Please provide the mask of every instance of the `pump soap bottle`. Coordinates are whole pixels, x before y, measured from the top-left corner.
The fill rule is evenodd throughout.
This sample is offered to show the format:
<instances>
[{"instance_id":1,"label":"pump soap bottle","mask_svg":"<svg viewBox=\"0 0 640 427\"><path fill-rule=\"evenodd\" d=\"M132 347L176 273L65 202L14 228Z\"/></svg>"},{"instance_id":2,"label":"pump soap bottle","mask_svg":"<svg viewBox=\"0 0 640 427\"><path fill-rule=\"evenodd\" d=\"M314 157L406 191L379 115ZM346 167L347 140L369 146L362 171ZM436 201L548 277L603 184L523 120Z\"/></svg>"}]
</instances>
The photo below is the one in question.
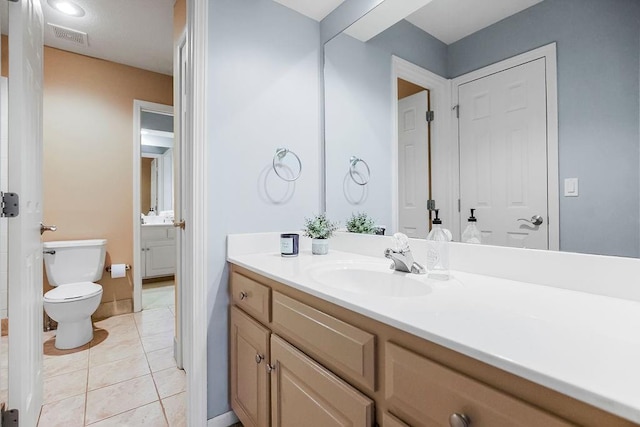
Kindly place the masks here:
<instances>
[{"instance_id":1,"label":"pump soap bottle","mask_svg":"<svg viewBox=\"0 0 640 427\"><path fill-rule=\"evenodd\" d=\"M439 217L439 210L435 208L435 217L432 228L427 237L427 272L429 278L441 280L449 280L449 238L442 227L442 221Z\"/></svg>"},{"instance_id":2,"label":"pump soap bottle","mask_svg":"<svg viewBox=\"0 0 640 427\"><path fill-rule=\"evenodd\" d=\"M481 234L479 230L476 225L477 220L474 214L475 209L470 209L472 215L468 219L468 224L462 235L461 240L464 243L481 244Z\"/></svg>"}]
</instances>

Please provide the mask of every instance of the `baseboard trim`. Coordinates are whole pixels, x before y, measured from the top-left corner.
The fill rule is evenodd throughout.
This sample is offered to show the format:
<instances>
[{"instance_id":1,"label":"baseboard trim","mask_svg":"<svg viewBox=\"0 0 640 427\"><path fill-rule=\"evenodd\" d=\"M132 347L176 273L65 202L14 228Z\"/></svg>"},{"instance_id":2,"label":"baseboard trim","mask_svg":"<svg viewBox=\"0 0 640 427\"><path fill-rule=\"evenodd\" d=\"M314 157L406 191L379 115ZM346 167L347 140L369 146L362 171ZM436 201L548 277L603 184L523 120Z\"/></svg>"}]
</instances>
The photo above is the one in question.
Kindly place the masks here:
<instances>
[{"instance_id":1,"label":"baseboard trim","mask_svg":"<svg viewBox=\"0 0 640 427\"><path fill-rule=\"evenodd\" d=\"M101 303L96 311L92 316L92 320L96 321L99 320L118 315L132 313L133 311L133 299L125 299L123 300L119 300Z\"/></svg>"},{"instance_id":2,"label":"baseboard trim","mask_svg":"<svg viewBox=\"0 0 640 427\"><path fill-rule=\"evenodd\" d=\"M207 427L229 427L234 424L239 422L239 419L233 411L228 412L224 413L213 418L208 420Z\"/></svg>"}]
</instances>

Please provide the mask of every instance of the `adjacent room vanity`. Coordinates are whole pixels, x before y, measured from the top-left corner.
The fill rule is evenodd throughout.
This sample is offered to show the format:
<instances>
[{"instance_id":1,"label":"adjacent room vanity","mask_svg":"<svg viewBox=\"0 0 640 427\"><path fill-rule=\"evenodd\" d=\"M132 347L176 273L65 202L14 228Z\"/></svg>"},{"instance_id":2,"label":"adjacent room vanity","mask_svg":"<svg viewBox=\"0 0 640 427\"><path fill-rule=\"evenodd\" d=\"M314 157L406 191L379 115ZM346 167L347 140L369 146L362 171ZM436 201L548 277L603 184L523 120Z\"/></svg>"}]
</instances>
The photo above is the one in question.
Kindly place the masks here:
<instances>
[{"instance_id":1,"label":"adjacent room vanity","mask_svg":"<svg viewBox=\"0 0 640 427\"><path fill-rule=\"evenodd\" d=\"M175 274L175 260L176 256L175 237L175 230L172 224L145 224L141 226L141 272L142 278L149 278L167 276Z\"/></svg>"},{"instance_id":2,"label":"adjacent room vanity","mask_svg":"<svg viewBox=\"0 0 640 427\"><path fill-rule=\"evenodd\" d=\"M437 282L386 270L387 260L372 255L390 242L390 238L341 235L328 256L313 256L303 248L298 258L283 258L266 248L278 241L275 235L229 236L230 288L230 358L231 404L244 426L455 426L631 426L640 421L640 394L637 390L640 343L634 326L640 324L640 303L632 300L516 281L503 277L495 277L454 270L451 282ZM479 265L489 248L457 245L453 252L452 266L469 271L470 263L457 258L479 250ZM498 248L512 265L520 257L558 256L571 257L576 255ZM580 256L588 263L599 263L604 257ZM418 259L422 250L419 241L411 242ZM564 258L569 268L578 261ZM361 277L372 278L360 287ZM552 259L547 268L558 270ZM566 273L556 271L560 280Z\"/></svg>"}]
</instances>

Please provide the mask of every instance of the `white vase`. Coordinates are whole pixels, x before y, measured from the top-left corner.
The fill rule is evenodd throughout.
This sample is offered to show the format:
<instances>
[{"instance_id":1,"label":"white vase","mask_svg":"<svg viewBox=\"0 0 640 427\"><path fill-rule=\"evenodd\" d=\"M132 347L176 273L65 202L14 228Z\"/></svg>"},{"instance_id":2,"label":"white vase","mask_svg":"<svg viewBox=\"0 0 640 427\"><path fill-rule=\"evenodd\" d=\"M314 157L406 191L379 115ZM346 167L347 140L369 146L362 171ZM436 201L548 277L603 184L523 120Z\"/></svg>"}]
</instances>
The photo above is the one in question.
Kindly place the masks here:
<instances>
[{"instance_id":1,"label":"white vase","mask_svg":"<svg viewBox=\"0 0 640 427\"><path fill-rule=\"evenodd\" d=\"M329 240L327 239L312 239L312 253L318 255L324 255L328 253L329 247Z\"/></svg>"}]
</instances>

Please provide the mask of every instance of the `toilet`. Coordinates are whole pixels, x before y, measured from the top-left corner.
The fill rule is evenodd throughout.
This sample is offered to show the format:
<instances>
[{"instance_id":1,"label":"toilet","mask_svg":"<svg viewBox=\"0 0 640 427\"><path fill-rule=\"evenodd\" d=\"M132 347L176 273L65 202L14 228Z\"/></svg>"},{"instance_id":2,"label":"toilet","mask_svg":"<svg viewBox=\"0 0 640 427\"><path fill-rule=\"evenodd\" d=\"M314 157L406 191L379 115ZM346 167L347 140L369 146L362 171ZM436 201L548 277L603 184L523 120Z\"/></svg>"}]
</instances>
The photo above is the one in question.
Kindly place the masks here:
<instances>
[{"instance_id":1,"label":"toilet","mask_svg":"<svg viewBox=\"0 0 640 427\"><path fill-rule=\"evenodd\" d=\"M58 326L55 343L55 347L59 349L69 349L82 346L93 339L93 329L91 316L99 306L103 291L102 286L94 282L101 279L104 269L107 239L95 239L93 240L56 241L43 243L44 263L49 283L56 288L44 293L44 308L49 317L58 322Z\"/></svg>"}]
</instances>

